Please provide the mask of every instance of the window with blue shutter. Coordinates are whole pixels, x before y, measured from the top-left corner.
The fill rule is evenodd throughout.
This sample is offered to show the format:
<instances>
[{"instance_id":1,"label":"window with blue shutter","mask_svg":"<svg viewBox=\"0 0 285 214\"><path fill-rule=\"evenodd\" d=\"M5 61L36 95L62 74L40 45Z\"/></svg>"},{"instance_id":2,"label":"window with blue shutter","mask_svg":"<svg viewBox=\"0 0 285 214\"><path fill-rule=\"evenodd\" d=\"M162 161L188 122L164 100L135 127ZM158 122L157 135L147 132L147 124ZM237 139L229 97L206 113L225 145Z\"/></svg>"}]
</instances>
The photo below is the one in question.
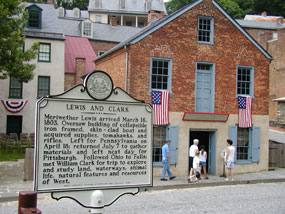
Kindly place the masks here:
<instances>
[{"instance_id":1,"label":"window with blue shutter","mask_svg":"<svg viewBox=\"0 0 285 214\"><path fill-rule=\"evenodd\" d=\"M243 164L255 162L259 162L260 154L260 127L244 128L240 128L236 126L230 126L229 129L229 139L233 140L233 145L236 149L235 162L239 164Z\"/></svg>"},{"instance_id":2,"label":"window with blue shutter","mask_svg":"<svg viewBox=\"0 0 285 214\"><path fill-rule=\"evenodd\" d=\"M260 127L253 127L252 130L252 162L259 162L260 158Z\"/></svg>"}]
</instances>

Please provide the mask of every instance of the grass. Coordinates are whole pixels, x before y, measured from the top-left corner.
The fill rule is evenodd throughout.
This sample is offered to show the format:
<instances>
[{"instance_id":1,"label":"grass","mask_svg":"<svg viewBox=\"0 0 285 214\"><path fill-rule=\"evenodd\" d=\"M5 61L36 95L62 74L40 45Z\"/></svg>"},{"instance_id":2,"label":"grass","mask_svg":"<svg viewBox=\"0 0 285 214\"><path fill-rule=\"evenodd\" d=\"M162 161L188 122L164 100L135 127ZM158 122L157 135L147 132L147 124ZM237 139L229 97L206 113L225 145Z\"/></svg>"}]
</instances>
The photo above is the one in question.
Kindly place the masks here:
<instances>
[{"instance_id":1,"label":"grass","mask_svg":"<svg viewBox=\"0 0 285 214\"><path fill-rule=\"evenodd\" d=\"M25 157L25 149L27 148L31 148L31 144L32 145L30 142L25 142L18 141L14 142L0 142L0 161L16 161L19 159L24 159Z\"/></svg>"}]
</instances>

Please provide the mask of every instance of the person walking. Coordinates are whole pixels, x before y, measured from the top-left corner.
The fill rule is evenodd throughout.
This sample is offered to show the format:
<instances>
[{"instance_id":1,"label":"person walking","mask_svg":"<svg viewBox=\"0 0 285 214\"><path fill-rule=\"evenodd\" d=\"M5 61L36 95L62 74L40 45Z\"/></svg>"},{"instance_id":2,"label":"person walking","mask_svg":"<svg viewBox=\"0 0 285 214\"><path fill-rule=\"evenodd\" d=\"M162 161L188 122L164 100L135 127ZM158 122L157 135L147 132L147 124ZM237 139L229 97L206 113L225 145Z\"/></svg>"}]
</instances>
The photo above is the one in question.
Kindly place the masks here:
<instances>
[{"instance_id":1,"label":"person walking","mask_svg":"<svg viewBox=\"0 0 285 214\"><path fill-rule=\"evenodd\" d=\"M205 151L205 147L203 144L201 147L199 158L201 170L200 170L202 174L202 171L203 169L204 179L208 179L206 167L207 157L207 152Z\"/></svg>"},{"instance_id":2,"label":"person walking","mask_svg":"<svg viewBox=\"0 0 285 214\"><path fill-rule=\"evenodd\" d=\"M224 162L225 160L226 172L226 179L224 180L228 181L230 176L231 176L231 180L233 181L234 180L233 177L234 171L233 173L234 163L235 151L235 147L231 145L233 144L232 140L228 139L227 140L227 148L225 152L225 158Z\"/></svg>"},{"instance_id":3,"label":"person walking","mask_svg":"<svg viewBox=\"0 0 285 214\"><path fill-rule=\"evenodd\" d=\"M174 176L173 176L172 172L171 172L169 164L170 160L170 153L169 146L171 142L171 140L170 139L166 139L165 142L164 146L162 148L162 158L163 168L160 180L163 181L167 181L166 177L165 179L165 174L167 173L170 180L174 179L176 177Z\"/></svg>"},{"instance_id":4,"label":"person walking","mask_svg":"<svg viewBox=\"0 0 285 214\"><path fill-rule=\"evenodd\" d=\"M193 141L193 145L190 146L189 151L189 161L190 171L188 179L187 177L187 182L190 183L191 181L191 177L193 174L193 160L195 156L196 153L199 152L198 146L199 142L199 140L198 139L194 139Z\"/></svg>"}]
</instances>

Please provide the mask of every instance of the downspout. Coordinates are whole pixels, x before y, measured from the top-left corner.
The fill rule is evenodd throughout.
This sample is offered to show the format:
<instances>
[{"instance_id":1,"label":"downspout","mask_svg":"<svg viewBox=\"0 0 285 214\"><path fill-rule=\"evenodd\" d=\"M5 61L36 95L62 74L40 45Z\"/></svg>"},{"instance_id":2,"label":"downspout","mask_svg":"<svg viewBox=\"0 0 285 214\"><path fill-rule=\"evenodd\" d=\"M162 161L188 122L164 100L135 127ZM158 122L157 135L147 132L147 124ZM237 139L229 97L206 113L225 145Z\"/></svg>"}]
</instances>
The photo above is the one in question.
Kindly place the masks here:
<instances>
[{"instance_id":1,"label":"downspout","mask_svg":"<svg viewBox=\"0 0 285 214\"><path fill-rule=\"evenodd\" d=\"M128 45L127 43L124 47L126 54L126 60L125 75L125 90L127 93L128 79L128 54L127 45Z\"/></svg>"}]
</instances>

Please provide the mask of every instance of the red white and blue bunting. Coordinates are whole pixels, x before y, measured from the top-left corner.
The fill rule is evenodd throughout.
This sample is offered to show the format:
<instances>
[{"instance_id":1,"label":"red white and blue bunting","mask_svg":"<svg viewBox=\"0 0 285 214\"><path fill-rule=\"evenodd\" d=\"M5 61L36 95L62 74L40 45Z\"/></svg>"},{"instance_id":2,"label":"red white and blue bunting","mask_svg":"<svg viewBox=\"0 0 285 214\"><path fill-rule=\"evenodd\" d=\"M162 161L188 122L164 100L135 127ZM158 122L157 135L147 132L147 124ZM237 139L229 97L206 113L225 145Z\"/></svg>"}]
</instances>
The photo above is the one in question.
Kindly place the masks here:
<instances>
[{"instance_id":1,"label":"red white and blue bunting","mask_svg":"<svg viewBox=\"0 0 285 214\"><path fill-rule=\"evenodd\" d=\"M12 113L17 113L24 109L24 108L26 105L28 101L29 100L24 100L16 102L14 101L5 100L1 100L3 104L7 111L8 111Z\"/></svg>"}]
</instances>

